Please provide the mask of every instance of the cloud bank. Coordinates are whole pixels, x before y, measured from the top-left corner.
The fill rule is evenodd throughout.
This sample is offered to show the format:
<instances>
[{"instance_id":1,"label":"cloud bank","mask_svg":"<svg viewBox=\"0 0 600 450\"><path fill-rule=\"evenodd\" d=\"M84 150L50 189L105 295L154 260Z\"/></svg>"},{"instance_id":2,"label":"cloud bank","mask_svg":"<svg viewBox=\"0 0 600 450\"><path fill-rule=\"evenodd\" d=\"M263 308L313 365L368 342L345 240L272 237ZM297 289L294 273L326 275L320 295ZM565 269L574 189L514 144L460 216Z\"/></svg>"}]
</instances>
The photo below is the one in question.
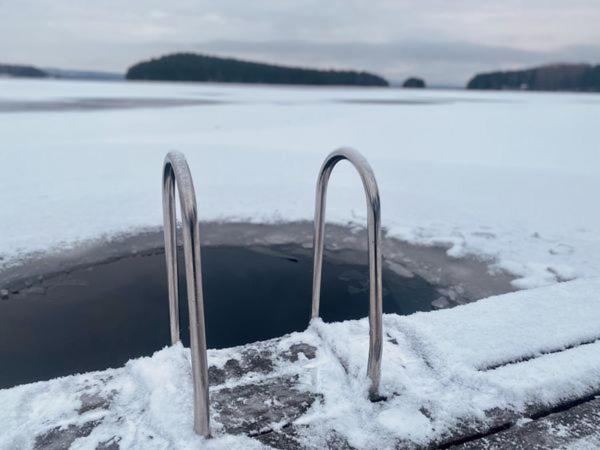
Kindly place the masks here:
<instances>
[{"instance_id":1,"label":"cloud bank","mask_svg":"<svg viewBox=\"0 0 600 450\"><path fill-rule=\"evenodd\" d=\"M401 80L412 75L422 76L434 84L463 85L475 72L505 68L516 68L552 62L600 62L600 5L597 0L532 0L528 2L507 0L500 3L482 0L423 0L419 1L385 0L289 0L259 0L252 2L237 0L181 0L169 3L157 0L98 0L93 3L70 0L0 0L0 61L84 69L123 71L138 60L175 51L194 51L288 64L332 68L354 68L378 72L392 80Z\"/></svg>"}]
</instances>

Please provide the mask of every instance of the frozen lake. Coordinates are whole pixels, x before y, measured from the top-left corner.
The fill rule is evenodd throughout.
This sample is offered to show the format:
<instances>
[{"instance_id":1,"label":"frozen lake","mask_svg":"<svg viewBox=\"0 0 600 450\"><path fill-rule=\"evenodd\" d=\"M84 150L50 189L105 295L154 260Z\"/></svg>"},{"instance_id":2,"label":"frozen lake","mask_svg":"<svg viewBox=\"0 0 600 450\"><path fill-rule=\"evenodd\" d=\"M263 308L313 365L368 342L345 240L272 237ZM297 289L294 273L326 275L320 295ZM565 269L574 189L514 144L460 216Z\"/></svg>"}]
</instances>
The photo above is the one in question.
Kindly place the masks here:
<instances>
[{"instance_id":1,"label":"frozen lake","mask_svg":"<svg viewBox=\"0 0 600 450\"><path fill-rule=\"evenodd\" d=\"M209 346L227 346L303 328L305 323L286 324L285 315L307 316L310 280L310 236L316 174L325 155L343 144L359 149L372 164L380 187L385 235L383 246L387 312L404 313L431 308L442 286L450 299L458 279L501 279L517 288L547 287L510 293L455 308L406 316L386 314L382 393L388 401L371 403L365 394L367 319L326 324L316 321L307 330L283 338L289 344L311 344L315 354L295 361L304 368L300 385L324 399L299 419L308 425L305 440L321 448L329 428L357 447L390 448L400 442L430 443L494 410L531 417L524 406L560 407L591 398L598 393L598 289L600 270L600 213L596 205L600 190L599 97L594 95L387 90L383 89L271 87L194 84L101 83L0 80L0 155L5 169L0 180L0 289L23 268L60 270L2 295L4 347L0 349L13 364L2 380L3 386L122 363L129 357L146 354L166 343L166 306L162 255L137 251L144 235L160 236L162 217L159 179L165 152L176 149L186 153L195 180L204 247ZM0 446L18 447L82 427L86 445L122 439L123 447L164 447L169 442L198 444L191 427L191 382L188 351L177 345L110 370L0 390L5 433L0 438ZM348 243L364 242L365 199L357 176L347 165L335 170L330 188L327 218L350 227L328 226L327 246L345 251ZM364 267L353 262L333 265L331 252L326 258L327 319L358 317L366 313ZM231 366L233 349L208 351L213 373ZM105 262L74 268L58 264L66 255L75 260L95 254ZM231 448L231 439L218 424L214 447ZM243 328L256 313L273 327ZM274 366L278 377L297 369L283 359ZM282 247L286 233L300 236L297 247ZM396 263L411 252L415 256L409 272ZM244 240L236 247L219 246L216 230L225 240ZM213 320L221 312L235 332ZM485 272L510 271L516 278ZM242 449L251 440L239 437Z\"/></svg>"},{"instance_id":2,"label":"frozen lake","mask_svg":"<svg viewBox=\"0 0 600 450\"><path fill-rule=\"evenodd\" d=\"M600 183L599 95L346 88L315 88L193 84L0 80L0 154L5 170L0 182L0 265L12 265L25 257L90 240L157 227L162 223L159 179L163 156L172 148L186 153L195 180L201 220L246 220L264 222L312 219L315 177L324 155L341 145L356 147L372 163L381 189L383 224L390 235L415 243L448 245L450 256L475 255L518 276L514 284L522 289L574 278L600 275L600 212L596 206ZM358 178L349 167L339 167L331 183L327 218L333 222L365 224L364 198Z\"/></svg>"}]
</instances>

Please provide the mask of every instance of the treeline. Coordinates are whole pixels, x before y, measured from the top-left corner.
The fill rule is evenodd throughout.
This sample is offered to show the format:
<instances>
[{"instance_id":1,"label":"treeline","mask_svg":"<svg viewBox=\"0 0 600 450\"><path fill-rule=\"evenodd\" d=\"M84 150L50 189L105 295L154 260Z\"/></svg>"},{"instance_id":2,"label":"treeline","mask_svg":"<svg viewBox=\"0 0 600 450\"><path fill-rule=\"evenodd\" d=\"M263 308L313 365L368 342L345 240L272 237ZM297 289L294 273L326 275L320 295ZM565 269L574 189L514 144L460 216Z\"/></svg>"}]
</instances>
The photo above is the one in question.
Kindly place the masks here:
<instances>
[{"instance_id":1,"label":"treeline","mask_svg":"<svg viewBox=\"0 0 600 450\"><path fill-rule=\"evenodd\" d=\"M467 89L515 90L519 89L541 91L600 91L600 65L593 66L588 64L558 64L523 70L493 72L475 75L468 83Z\"/></svg>"},{"instance_id":2,"label":"treeline","mask_svg":"<svg viewBox=\"0 0 600 450\"><path fill-rule=\"evenodd\" d=\"M126 79L133 80L191 81L247 83L283 84L330 85L388 86L388 81L379 76L366 72L327 70L321 70L283 66L244 61L230 58L224 58L188 53L178 53L139 63L128 69Z\"/></svg>"},{"instance_id":3,"label":"treeline","mask_svg":"<svg viewBox=\"0 0 600 450\"><path fill-rule=\"evenodd\" d=\"M47 72L32 66L20 65L16 65L0 64L0 76L17 77L40 78L44 78L50 76Z\"/></svg>"}]
</instances>

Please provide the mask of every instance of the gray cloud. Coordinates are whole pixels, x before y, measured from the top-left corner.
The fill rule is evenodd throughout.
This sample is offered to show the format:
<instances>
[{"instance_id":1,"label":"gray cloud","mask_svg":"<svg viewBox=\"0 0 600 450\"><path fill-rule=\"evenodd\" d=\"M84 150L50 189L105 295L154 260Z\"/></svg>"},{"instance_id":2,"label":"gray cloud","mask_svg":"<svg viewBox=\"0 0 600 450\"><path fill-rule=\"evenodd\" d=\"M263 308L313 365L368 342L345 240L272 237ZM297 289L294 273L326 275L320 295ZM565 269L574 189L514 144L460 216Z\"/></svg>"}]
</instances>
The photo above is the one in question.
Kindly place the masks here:
<instances>
[{"instance_id":1,"label":"gray cloud","mask_svg":"<svg viewBox=\"0 0 600 450\"><path fill-rule=\"evenodd\" d=\"M259 0L252 2L241 0L183 0L167 3L162 0L97 0L92 3L73 0L0 0L0 59L4 61L73 68L122 71L138 60L174 51L195 51L296 65L372 70L398 81L410 75L422 75L431 83L463 85L476 71L513 68L553 62L600 62L600 5L597 0L505 0L501 3L482 0L327 0Z\"/></svg>"}]
</instances>

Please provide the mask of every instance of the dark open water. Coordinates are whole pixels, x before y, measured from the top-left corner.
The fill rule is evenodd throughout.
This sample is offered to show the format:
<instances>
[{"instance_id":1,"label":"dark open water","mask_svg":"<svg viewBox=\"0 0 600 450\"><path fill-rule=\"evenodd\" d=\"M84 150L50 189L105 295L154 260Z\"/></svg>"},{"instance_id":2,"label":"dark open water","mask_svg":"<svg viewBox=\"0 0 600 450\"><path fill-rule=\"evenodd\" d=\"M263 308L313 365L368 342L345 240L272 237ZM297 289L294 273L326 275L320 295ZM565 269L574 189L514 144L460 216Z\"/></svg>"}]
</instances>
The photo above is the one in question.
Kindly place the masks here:
<instances>
[{"instance_id":1,"label":"dark open water","mask_svg":"<svg viewBox=\"0 0 600 450\"><path fill-rule=\"evenodd\" d=\"M169 319L164 254L131 256L112 262L74 271L41 281L0 303L0 388L76 373L122 366L128 359L151 354L169 344ZM207 340L209 348L223 348L276 337L292 331L301 331L307 327L310 313L312 273L312 257L307 249L291 246L267 247L207 247L202 249ZM333 262L326 252L324 266L321 311L324 321L337 321L365 317L368 313L368 267L362 265ZM419 277L405 278L389 271L384 271L384 312L404 314L431 309L431 302L438 297L435 288ZM182 339L185 345L189 345L183 266L180 260L180 300Z\"/></svg>"}]
</instances>

